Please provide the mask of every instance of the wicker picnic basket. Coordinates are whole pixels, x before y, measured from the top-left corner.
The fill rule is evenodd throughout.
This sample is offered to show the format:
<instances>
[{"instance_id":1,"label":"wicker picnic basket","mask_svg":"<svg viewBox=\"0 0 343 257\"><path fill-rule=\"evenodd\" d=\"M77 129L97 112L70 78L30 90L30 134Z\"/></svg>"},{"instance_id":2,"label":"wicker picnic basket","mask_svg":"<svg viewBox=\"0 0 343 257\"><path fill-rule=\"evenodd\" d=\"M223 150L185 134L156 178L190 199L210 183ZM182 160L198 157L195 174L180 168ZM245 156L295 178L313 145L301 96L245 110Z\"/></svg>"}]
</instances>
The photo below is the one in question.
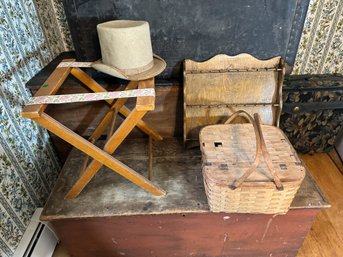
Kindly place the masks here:
<instances>
[{"instance_id":1,"label":"wicker picnic basket","mask_svg":"<svg viewBox=\"0 0 343 257\"><path fill-rule=\"evenodd\" d=\"M305 169L292 146L281 130L276 127L268 125L261 125L260 119L257 113L252 118L246 111L238 111L233 114L225 124L204 127L200 132L200 140L203 162L203 176L206 193L211 212L223 212L281 214L286 213L305 175ZM238 116L245 116L250 123L238 124L228 124Z\"/></svg>"}]
</instances>

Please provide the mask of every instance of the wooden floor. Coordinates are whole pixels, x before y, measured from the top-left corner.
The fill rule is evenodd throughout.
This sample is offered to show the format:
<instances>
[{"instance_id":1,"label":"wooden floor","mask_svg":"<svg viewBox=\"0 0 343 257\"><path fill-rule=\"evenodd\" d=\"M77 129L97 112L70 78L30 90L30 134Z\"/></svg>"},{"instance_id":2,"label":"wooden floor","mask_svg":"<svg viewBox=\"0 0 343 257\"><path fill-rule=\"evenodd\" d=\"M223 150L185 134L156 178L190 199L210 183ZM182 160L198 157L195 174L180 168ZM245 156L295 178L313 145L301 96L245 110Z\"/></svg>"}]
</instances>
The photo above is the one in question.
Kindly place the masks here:
<instances>
[{"instance_id":1,"label":"wooden floor","mask_svg":"<svg viewBox=\"0 0 343 257\"><path fill-rule=\"evenodd\" d=\"M301 157L305 162L322 191L326 196L332 206L330 209L324 209L318 214L315 222L310 232L305 239L304 243L297 256L298 257L339 257L343 256L343 175L331 159L327 154L316 154L314 155L303 155Z\"/></svg>"},{"instance_id":2,"label":"wooden floor","mask_svg":"<svg viewBox=\"0 0 343 257\"><path fill-rule=\"evenodd\" d=\"M304 243L297 256L298 257L339 257L343 256L343 176L328 154L316 154L314 155L302 155L301 157L306 164L323 192L331 203L332 208L322 210L320 214L318 214L315 222L310 232L305 239ZM68 256L62 247L58 247L53 257L68 257Z\"/></svg>"}]
</instances>

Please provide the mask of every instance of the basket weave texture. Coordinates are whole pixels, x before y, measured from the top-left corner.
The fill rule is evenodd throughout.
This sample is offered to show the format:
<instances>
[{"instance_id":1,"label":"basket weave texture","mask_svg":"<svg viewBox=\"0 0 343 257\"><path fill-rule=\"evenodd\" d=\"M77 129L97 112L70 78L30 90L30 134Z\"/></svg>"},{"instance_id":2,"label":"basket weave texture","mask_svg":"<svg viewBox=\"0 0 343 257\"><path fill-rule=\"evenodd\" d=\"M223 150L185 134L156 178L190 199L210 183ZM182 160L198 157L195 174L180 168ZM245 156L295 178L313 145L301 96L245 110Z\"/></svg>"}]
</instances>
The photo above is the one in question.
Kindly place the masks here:
<instances>
[{"instance_id":1,"label":"basket weave texture","mask_svg":"<svg viewBox=\"0 0 343 257\"><path fill-rule=\"evenodd\" d=\"M292 146L281 130L275 127L267 125L261 125L261 129L267 151L270 157L274 175L269 170L263 157L256 168L236 189L231 186L240 179L249 169L254 161L256 154L256 141L254 127L248 123L243 124L228 124L207 126L200 131L200 140L203 162L203 176L206 193L211 212L224 212L282 214L287 212L292 201L305 175L305 169ZM275 183L275 176L282 182L283 190L277 189Z\"/></svg>"}]
</instances>

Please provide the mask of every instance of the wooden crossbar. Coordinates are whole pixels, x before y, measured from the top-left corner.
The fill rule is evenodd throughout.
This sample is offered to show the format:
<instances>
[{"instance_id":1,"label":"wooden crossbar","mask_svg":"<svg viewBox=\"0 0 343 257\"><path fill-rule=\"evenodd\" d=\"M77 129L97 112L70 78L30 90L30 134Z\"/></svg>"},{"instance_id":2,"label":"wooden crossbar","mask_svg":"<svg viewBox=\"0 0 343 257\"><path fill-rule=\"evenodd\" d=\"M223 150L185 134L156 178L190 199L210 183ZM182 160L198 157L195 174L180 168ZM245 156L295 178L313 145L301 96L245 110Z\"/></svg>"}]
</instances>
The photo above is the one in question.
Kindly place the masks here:
<instances>
[{"instance_id":1,"label":"wooden crossbar","mask_svg":"<svg viewBox=\"0 0 343 257\"><path fill-rule=\"evenodd\" d=\"M32 119L40 125L80 150L93 159L87 167L88 157L85 159L79 179L78 179L64 198L72 199L79 195L84 188L99 170L104 165L116 172L143 189L157 196L165 195L165 191L157 186L141 175L115 158L111 155L119 146L131 131L136 126L149 136L150 140L162 140L162 137L142 120L143 116L149 111L154 110L155 104L155 96L138 96L135 108L131 111L124 105L128 98L112 99L106 99L105 102L110 105L110 109L88 140L85 139L69 129L54 119L44 112L48 104L27 105L23 108L22 115L23 117ZM59 65L52 73L35 95L35 96L44 96L55 95L69 74L71 74L94 92L107 92L104 88L78 67L71 67L67 65ZM141 81L130 81L124 90L137 89L154 89L154 78ZM103 149L94 145L95 141L102 135L107 127L111 127L108 140ZM113 115L119 113L125 117L124 121L112 134L113 120ZM149 153L149 179L151 175L151 157ZM72 62L75 60L64 60L61 62Z\"/></svg>"},{"instance_id":2,"label":"wooden crossbar","mask_svg":"<svg viewBox=\"0 0 343 257\"><path fill-rule=\"evenodd\" d=\"M66 68L58 68L53 71L53 72L40 88L35 94L35 96L41 96L52 95L56 93L62 85L65 80L68 76L71 71L72 68L68 67L64 67ZM27 118L35 118L40 117L41 113L46 109L47 105L48 104L41 104L37 105L29 105L25 106L21 113L22 117ZM62 61L62 62L66 62L73 61L76 59L67 59Z\"/></svg>"},{"instance_id":3,"label":"wooden crossbar","mask_svg":"<svg viewBox=\"0 0 343 257\"><path fill-rule=\"evenodd\" d=\"M80 81L91 90L94 92L106 92L106 89L104 88L93 79L86 73L80 69L78 68L74 68L71 70L71 74ZM142 120L140 120L136 126L142 131L146 134L152 137L155 141L159 141L163 139L160 135L153 130ZM120 108L119 108L118 112L126 118L127 118L131 111L124 105ZM126 86L132 89L135 84L136 86L137 81L130 81L130 83ZM114 100L106 100L106 101L111 107L115 100ZM130 86L128 85L132 85L132 87Z\"/></svg>"}]
</instances>

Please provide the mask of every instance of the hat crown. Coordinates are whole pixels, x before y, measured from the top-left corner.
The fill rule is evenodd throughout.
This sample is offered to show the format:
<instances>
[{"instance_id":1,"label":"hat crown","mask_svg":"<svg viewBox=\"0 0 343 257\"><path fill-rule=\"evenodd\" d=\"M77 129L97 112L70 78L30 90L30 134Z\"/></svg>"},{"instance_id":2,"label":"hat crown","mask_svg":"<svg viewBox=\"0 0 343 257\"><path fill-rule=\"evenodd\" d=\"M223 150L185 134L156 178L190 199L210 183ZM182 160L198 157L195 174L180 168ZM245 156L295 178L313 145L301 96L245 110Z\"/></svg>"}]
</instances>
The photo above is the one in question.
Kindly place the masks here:
<instances>
[{"instance_id":1,"label":"hat crown","mask_svg":"<svg viewBox=\"0 0 343 257\"><path fill-rule=\"evenodd\" d=\"M97 29L99 38L103 63L131 73L140 72L149 69L153 64L153 56L150 35L149 23L145 21L123 20L116 20L103 23L97 25Z\"/></svg>"}]
</instances>

